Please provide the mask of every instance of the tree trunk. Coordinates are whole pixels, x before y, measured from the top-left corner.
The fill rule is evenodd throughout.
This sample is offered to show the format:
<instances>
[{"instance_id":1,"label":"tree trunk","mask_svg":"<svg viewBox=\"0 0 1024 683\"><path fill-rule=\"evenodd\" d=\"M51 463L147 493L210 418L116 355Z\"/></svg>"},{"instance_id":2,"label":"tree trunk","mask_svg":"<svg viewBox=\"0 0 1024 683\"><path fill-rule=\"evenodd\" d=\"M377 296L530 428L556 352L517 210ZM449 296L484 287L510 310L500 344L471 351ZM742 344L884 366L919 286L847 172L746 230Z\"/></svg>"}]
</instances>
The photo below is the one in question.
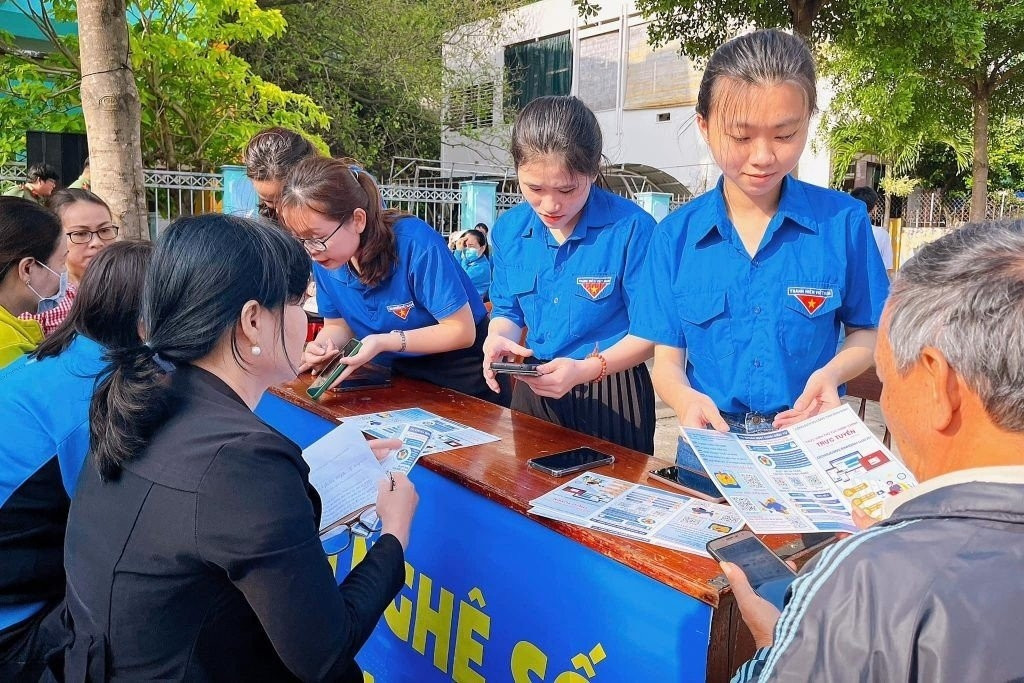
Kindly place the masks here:
<instances>
[{"instance_id":1,"label":"tree trunk","mask_svg":"<svg viewBox=\"0 0 1024 683\"><path fill-rule=\"evenodd\" d=\"M820 10L821 4L821 0L789 0L790 13L794 32L805 39L809 44L813 44L812 34L813 22Z\"/></svg>"},{"instance_id":2,"label":"tree trunk","mask_svg":"<svg viewBox=\"0 0 1024 683\"><path fill-rule=\"evenodd\" d=\"M979 83L974 97L973 110L973 152L972 185L970 216L971 221L984 220L986 216L989 166L988 146L989 100L989 90L986 85Z\"/></svg>"},{"instance_id":3,"label":"tree trunk","mask_svg":"<svg viewBox=\"0 0 1024 683\"><path fill-rule=\"evenodd\" d=\"M129 46L125 0L78 0L77 5L81 69L82 73L81 98L87 133L90 161L92 190L109 204L114 220L122 229L121 236L128 238L148 237L148 223L141 152L141 123L140 102L133 74L129 67Z\"/></svg>"}]
</instances>

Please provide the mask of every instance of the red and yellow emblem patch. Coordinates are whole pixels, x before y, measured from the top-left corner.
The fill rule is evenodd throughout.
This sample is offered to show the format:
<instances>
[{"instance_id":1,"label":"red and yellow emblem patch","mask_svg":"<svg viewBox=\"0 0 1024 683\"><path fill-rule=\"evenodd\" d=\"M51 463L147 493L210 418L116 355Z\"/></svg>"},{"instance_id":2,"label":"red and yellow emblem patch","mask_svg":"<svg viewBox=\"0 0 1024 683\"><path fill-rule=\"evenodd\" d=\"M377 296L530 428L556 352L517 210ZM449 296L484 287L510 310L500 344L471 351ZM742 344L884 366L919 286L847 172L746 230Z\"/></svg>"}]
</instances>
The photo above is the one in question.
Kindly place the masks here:
<instances>
[{"instance_id":1,"label":"red and yellow emblem patch","mask_svg":"<svg viewBox=\"0 0 1024 683\"><path fill-rule=\"evenodd\" d=\"M787 294L797 299L802 305L809 315L813 315L826 301L834 295L832 289L827 289L796 287L788 287Z\"/></svg>"},{"instance_id":2,"label":"red and yellow emblem patch","mask_svg":"<svg viewBox=\"0 0 1024 683\"><path fill-rule=\"evenodd\" d=\"M591 298L596 300L602 293L613 281L613 277L581 277L577 278L577 283L589 294Z\"/></svg>"},{"instance_id":3,"label":"red and yellow emblem patch","mask_svg":"<svg viewBox=\"0 0 1024 683\"><path fill-rule=\"evenodd\" d=\"M414 307L414 303L410 301L402 304L389 305L386 307L388 311L403 320L406 320L410 312Z\"/></svg>"}]
</instances>

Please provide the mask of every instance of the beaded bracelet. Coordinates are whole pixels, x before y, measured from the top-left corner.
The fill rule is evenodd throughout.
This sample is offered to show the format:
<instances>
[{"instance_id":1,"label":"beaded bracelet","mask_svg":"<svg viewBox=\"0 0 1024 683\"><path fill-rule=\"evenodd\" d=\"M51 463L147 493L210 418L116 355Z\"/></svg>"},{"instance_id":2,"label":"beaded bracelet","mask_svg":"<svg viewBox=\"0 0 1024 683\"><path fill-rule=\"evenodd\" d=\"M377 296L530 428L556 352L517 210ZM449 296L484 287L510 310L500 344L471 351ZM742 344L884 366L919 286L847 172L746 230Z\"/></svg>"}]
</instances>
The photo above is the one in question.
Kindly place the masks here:
<instances>
[{"instance_id":1,"label":"beaded bracelet","mask_svg":"<svg viewBox=\"0 0 1024 683\"><path fill-rule=\"evenodd\" d=\"M595 358L599 360L601 364L601 370L599 374L595 379L591 380L591 383L599 383L606 377L608 368L606 359L604 357L599 351L598 344L595 342L595 348L586 358Z\"/></svg>"},{"instance_id":2,"label":"beaded bracelet","mask_svg":"<svg viewBox=\"0 0 1024 683\"><path fill-rule=\"evenodd\" d=\"M405 332L402 330L392 330L392 333L397 333L400 337L400 341L401 345L398 353L405 352L407 347L407 341Z\"/></svg>"}]
</instances>

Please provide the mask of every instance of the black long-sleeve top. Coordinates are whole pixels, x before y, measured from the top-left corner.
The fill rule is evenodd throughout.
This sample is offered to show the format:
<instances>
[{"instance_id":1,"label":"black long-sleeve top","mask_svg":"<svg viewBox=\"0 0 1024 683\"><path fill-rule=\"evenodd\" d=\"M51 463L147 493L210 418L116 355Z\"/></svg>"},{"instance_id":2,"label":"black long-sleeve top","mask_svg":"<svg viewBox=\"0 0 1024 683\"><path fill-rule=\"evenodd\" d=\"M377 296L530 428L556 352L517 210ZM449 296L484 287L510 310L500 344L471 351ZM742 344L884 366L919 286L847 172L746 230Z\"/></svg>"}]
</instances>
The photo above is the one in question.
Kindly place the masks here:
<instances>
[{"instance_id":1,"label":"black long-sleeve top","mask_svg":"<svg viewBox=\"0 0 1024 683\"><path fill-rule=\"evenodd\" d=\"M338 587L318 537L320 499L308 480L308 470L298 446L257 418L231 389L216 377L196 367L183 367L173 374L175 405L171 417L116 481L102 482L90 463L84 469L70 512L65 552L68 585L67 604L75 639L66 653L66 680L311 681L363 681L354 657L404 582L404 550L394 536L384 534Z\"/></svg>"}]
</instances>

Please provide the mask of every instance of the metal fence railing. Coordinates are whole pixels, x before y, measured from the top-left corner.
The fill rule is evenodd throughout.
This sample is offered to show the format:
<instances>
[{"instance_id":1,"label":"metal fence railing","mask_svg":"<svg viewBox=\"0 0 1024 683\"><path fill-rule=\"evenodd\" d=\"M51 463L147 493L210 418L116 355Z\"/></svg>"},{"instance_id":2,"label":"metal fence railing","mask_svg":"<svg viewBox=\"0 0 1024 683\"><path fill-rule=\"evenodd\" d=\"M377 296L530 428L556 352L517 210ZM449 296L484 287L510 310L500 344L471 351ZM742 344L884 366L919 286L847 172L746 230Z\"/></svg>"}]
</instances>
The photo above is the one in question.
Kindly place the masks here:
<instances>
[{"instance_id":1,"label":"metal fence railing","mask_svg":"<svg viewBox=\"0 0 1024 683\"><path fill-rule=\"evenodd\" d=\"M460 189L419 187L395 185L382 185L380 188L383 202L389 208L401 210L417 216L432 226L443 235L447 236L460 229L461 207L462 194Z\"/></svg>"},{"instance_id":2,"label":"metal fence railing","mask_svg":"<svg viewBox=\"0 0 1024 683\"><path fill-rule=\"evenodd\" d=\"M150 238L155 238L169 223L179 217L219 211L223 197L222 188L222 176L218 174L146 169L144 175L149 215Z\"/></svg>"}]
</instances>

